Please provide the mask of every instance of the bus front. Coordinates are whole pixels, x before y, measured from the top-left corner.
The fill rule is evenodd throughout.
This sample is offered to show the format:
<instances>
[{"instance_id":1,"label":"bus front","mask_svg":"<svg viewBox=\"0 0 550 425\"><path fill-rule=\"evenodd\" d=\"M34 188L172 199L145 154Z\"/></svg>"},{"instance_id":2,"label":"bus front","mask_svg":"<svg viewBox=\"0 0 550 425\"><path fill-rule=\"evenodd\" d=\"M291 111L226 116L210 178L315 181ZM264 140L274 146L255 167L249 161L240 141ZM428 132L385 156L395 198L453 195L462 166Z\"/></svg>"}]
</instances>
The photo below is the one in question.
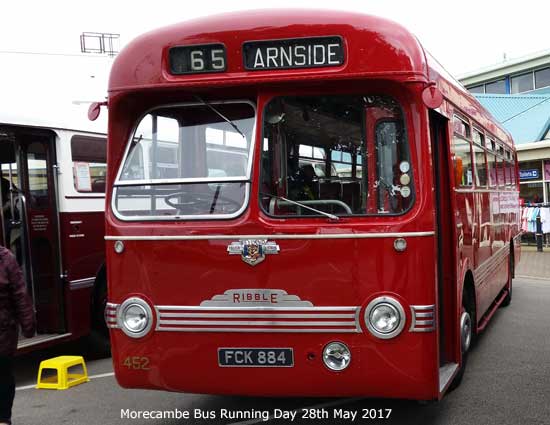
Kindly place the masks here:
<instances>
[{"instance_id":1,"label":"bus front","mask_svg":"<svg viewBox=\"0 0 550 425\"><path fill-rule=\"evenodd\" d=\"M239 24L225 16L194 21L143 36L121 52L112 70L109 100L109 186L107 207L108 297L106 320L110 329L116 376L121 386L201 393L276 396L366 396L433 399L439 396L433 199L425 122L426 111L420 101L422 53L415 40L402 27L374 18L350 14L321 15L314 25L301 13L239 14ZM282 18L290 23L282 27L271 25Z\"/></svg>"}]
</instances>

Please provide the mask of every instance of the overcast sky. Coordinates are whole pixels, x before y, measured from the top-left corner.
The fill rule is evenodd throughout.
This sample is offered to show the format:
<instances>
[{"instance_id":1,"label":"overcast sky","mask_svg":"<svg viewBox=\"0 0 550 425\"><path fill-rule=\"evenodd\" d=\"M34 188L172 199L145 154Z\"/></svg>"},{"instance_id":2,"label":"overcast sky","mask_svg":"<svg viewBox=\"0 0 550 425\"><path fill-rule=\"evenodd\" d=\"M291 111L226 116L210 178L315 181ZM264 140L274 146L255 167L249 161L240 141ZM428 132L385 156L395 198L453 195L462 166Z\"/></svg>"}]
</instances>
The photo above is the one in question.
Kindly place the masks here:
<instances>
[{"instance_id":1,"label":"overcast sky","mask_svg":"<svg viewBox=\"0 0 550 425\"><path fill-rule=\"evenodd\" d=\"M21 74L22 64L29 67L25 72L32 76L55 74L65 56L52 56L49 60L50 66L44 65L32 70L36 55L7 55L3 52L35 52L71 54L80 55L79 35L85 31L119 33L122 47L136 36L152 29L202 16L229 11L263 8L283 8L293 7L349 10L386 17L400 23L411 30L448 71L456 76L502 61L504 54L510 59L543 50L550 50L549 21L550 1L530 1L516 2L472 0L449 1L379 0L352 1L348 0L327 1L323 0L282 0L274 1L228 0L224 1L200 0L177 1L161 0L148 1L110 0L67 1L41 0L0 0L0 78L5 80L13 73ZM107 78L103 73L105 60L85 59L82 65L98 87L103 87Z\"/></svg>"}]
</instances>

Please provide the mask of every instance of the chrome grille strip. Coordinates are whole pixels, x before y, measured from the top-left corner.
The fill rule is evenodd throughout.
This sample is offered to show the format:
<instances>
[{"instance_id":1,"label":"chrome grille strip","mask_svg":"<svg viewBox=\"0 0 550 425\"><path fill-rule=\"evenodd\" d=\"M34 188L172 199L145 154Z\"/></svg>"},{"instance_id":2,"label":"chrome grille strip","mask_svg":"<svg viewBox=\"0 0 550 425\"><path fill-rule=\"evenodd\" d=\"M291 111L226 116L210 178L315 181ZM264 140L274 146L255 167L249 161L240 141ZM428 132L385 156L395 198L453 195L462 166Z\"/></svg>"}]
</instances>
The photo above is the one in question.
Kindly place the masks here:
<instances>
[{"instance_id":1,"label":"chrome grille strip","mask_svg":"<svg viewBox=\"0 0 550 425\"><path fill-rule=\"evenodd\" d=\"M234 307L168 306L155 306L157 319L156 331L201 332L331 332L337 333L344 332L358 333L362 332L359 322L359 307Z\"/></svg>"},{"instance_id":2,"label":"chrome grille strip","mask_svg":"<svg viewBox=\"0 0 550 425\"><path fill-rule=\"evenodd\" d=\"M410 332L431 332L435 330L435 305L411 305L411 325L409 329Z\"/></svg>"},{"instance_id":3,"label":"chrome grille strip","mask_svg":"<svg viewBox=\"0 0 550 425\"><path fill-rule=\"evenodd\" d=\"M254 311L269 312L292 311L307 312L330 311L340 311L338 312L346 311L355 313L359 307L343 307L339 306L335 307L276 307L254 306L233 307L213 306L156 306L155 308L160 311L185 311L189 310L198 311L217 311L217 310L234 312L235 311Z\"/></svg>"},{"instance_id":4,"label":"chrome grille strip","mask_svg":"<svg viewBox=\"0 0 550 425\"><path fill-rule=\"evenodd\" d=\"M298 326L355 326L355 321L279 321L275 320L267 321L249 321L227 320L159 320L159 327L166 325L211 325L228 326L226 325L251 326L289 326L293 327Z\"/></svg>"},{"instance_id":5,"label":"chrome grille strip","mask_svg":"<svg viewBox=\"0 0 550 425\"><path fill-rule=\"evenodd\" d=\"M240 313L166 313L160 312L160 319L167 318L175 318L179 319L192 318L273 318L273 314L266 314L260 313L256 314ZM355 314L325 314L321 313L315 315L315 318L345 319L355 319ZM311 318L312 314L298 314L290 313L288 314L277 314L277 318L296 319Z\"/></svg>"},{"instance_id":6,"label":"chrome grille strip","mask_svg":"<svg viewBox=\"0 0 550 425\"><path fill-rule=\"evenodd\" d=\"M212 328L208 327L204 328L200 327L195 328L191 327L186 328L182 327L164 327L161 329L157 329L157 331L166 331L189 332L232 332L249 333L253 332L266 333L358 333L362 331L360 330L349 328L294 328L277 328L273 327L267 328Z\"/></svg>"}]
</instances>

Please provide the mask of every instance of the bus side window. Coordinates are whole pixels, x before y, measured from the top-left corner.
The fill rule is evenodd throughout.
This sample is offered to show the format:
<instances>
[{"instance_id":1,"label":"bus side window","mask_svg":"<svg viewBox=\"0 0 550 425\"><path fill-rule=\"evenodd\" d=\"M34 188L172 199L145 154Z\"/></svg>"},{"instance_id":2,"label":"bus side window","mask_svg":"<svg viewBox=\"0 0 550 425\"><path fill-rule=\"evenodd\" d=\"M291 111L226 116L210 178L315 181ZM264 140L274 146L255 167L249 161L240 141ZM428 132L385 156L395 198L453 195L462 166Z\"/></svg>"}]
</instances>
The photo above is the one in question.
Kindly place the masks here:
<instances>
[{"instance_id":1,"label":"bus side window","mask_svg":"<svg viewBox=\"0 0 550 425\"><path fill-rule=\"evenodd\" d=\"M496 187L498 186L497 181L497 166L496 161L497 159L493 153L489 152L487 152L487 167L489 170L489 183L491 187Z\"/></svg>"},{"instance_id":2,"label":"bus side window","mask_svg":"<svg viewBox=\"0 0 550 425\"><path fill-rule=\"evenodd\" d=\"M82 163L87 166L90 178L89 182L90 186L86 188L81 188L77 183L76 169L75 168L74 184L77 191L82 192L105 193L106 171L106 139L102 138L79 135L74 135L71 139L71 154L73 163Z\"/></svg>"},{"instance_id":3,"label":"bus side window","mask_svg":"<svg viewBox=\"0 0 550 425\"><path fill-rule=\"evenodd\" d=\"M505 168L505 162L503 158L497 157L497 161L498 165L497 172L498 184L499 188L504 188L506 184L505 177L505 171L504 166Z\"/></svg>"},{"instance_id":4,"label":"bus side window","mask_svg":"<svg viewBox=\"0 0 550 425\"><path fill-rule=\"evenodd\" d=\"M456 186L467 187L471 187L473 184L473 179L471 155L471 145L469 141L455 135L453 138L452 148L453 162L455 169L455 180Z\"/></svg>"},{"instance_id":5,"label":"bus side window","mask_svg":"<svg viewBox=\"0 0 550 425\"><path fill-rule=\"evenodd\" d=\"M404 141L404 132L402 121L383 119L376 124L376 168L378 207L378 213L399 213L409 208L412 202L410 198L412 182L409 169L405 171L400 170L400 164L407 164L407 168L410 168L410 158L408 146ZM405 174L406 180L401 177Z\"/></svg>"},{"instance_id":6,"label":"bus side window","mask_svg":"<svg viewBox=\"0 0 550 425\"><path fill-rule=\"evenodd\" d=\"M513 166L511 161L507 160L505 163L505 169L506 185L508 188L512 188L515 184L513 173Z\"/></svg>"},{"instance_id":7,"label":"bus side window","mask_svg":"<svg viewBox=\"0 0 550 425\"><path fill-rule=\"evenodd\" d=\"M476 176L475 174L476 182L476 187L487 188L487 172L485 156L485 151L480 147L474 144L473 146L474 154L475 168Z\"/></svg>"}]
</instances>

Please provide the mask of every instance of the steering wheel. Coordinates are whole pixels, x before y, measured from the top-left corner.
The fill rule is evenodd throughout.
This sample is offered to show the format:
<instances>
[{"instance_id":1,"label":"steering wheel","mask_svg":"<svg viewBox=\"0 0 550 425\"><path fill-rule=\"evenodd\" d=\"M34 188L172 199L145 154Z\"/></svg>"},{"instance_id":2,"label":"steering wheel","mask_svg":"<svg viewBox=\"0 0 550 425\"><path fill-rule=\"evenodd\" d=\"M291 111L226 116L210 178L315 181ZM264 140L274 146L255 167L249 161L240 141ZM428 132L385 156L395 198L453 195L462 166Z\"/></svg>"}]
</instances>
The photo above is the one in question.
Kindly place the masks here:
<instances>
[{"instance_id":1,"label":"steering wheel","mask_svg":"<svg viewBox=\"0 0 550 425\"><path fill-rule=\"evenodd\" d=\"M239 202L227 197L219 195L207 196L197 193L183 191L179 191L166 195L164 198L166 204L180 211L190 208L195 211L201 211L201 214L209 214L213 203L215 199L214 207L220 205L220 201L236 208L237 209L242 206ZM182 198L179 202L174 200L172 200L176 197Z\"/></svg>"}]
</instances>

